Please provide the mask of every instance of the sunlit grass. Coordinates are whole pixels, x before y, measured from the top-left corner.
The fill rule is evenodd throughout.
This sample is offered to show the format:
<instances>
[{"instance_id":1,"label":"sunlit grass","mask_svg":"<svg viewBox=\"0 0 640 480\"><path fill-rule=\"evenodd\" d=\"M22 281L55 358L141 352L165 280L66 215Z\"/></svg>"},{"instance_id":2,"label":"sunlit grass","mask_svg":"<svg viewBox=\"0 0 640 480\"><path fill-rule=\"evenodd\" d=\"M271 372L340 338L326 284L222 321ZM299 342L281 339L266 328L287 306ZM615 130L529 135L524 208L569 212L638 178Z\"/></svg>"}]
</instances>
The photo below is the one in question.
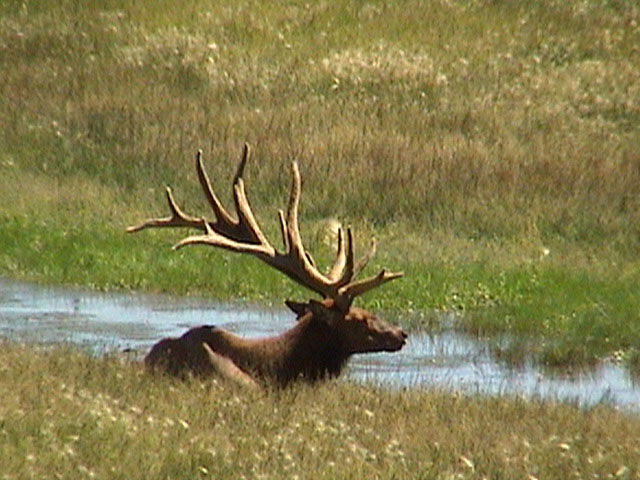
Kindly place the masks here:
<instances>
[{"instance_id":1,"label":"sunlit grass","mask_svg":"<svg viewBox=\"0 0 640 480\"><path fill-rule=\"evenodd\" d=\"M636 130L638 85L635 77L638 33L633 8L621 16L593 2L584 7L548 1L545 8L412 2L407 5L293 5L285 7L222 4L206 9L192 2L179 11L116 3L106 10L57 6L5 18L4 142L15 152L16 164L59 175L82 171L133 194L162 182L185 183L189 160L197 148L204 148L216 178L229 179L228 158L235 158L243 140L256 145L257 162L253 192L259 201L270 200L289 158L296 156L303 165L313 215L341 214L385 224L404 219L422 225L435 225L466 235L481 237L535 235L556 236L599 244L613 237L626 245L637 236L638 135ZM75 18L78 29L68 27Z\"/></svg>"},{"instance_id":2,"label":"sunlit grass","mask_svg":"<svg viewBox=\"0 0 640 480\"><path fill-rule=\"evenodd\" d=\"M396 392L337 381L316 387L297 386L282 392L255 393L235 390L232 386L214 383L182 382L146 374L141 368L115 358L97 359L67 348L48 349L3 344L0 355L0 388L4 393L0 409L0 470L4 478L193 478L490 478L502 477L534 478L600 477L635 478L637 471L639 418L602 406L584 410L550 402L481 398L421 391Z\"/></svg>"}]
</instances>

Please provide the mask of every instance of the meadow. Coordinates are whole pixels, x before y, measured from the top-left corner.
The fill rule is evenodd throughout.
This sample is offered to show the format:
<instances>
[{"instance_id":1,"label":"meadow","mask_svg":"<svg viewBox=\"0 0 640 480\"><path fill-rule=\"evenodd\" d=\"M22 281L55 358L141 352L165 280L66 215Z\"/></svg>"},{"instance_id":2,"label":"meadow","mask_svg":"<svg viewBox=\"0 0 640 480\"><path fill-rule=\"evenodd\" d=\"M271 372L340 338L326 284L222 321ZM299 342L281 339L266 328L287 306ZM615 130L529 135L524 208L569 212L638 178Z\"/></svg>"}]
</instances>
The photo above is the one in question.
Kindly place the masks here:
<instances>
[{"instance_id":1,"label":"meadow","mask_svg":"<svg viewBox=\"0 0 640 480\"><path fill-rule=\"evenodd\" d=\"M0 405L0 478L8 480L33 478L116 479L184 479L205 478L228 479L304 479L372 479L592 478L637 479L640 474L639 417L601 405L584 412L569 405L513 398L468 397L435 391L408 390L398 391L337 381L314 387L299 386L279 392L238 391L229 384L185 382L149 375L116 357L97 358L63 347L48 349L4 343L0 347L0 388L3 393Z\"/></svg>"},{"instance_id":2,"label":"meadow","mask_svg":"<svg viewBox=\"0 0 640 480\"><path fill-rule=\"evenodd\" d=\"M166 213L163 187L169 183L187 212L202 216L207 210L194 173L194 155L201 148L213 183L229 205L230 183L245 141L254 153L246 171L248 194L265 230L277 245L277 210L286 204L290 160L298 160L303 180L301 227L305 243L322 265L332 257L325 228L335 220L353 227L360 252L374 235L379 249L367 272L404 270L405 277L362 297L358 304L378 311L412 313L410 328L440 329L440 312L457 312L455 327L490 339L508 336L495 353L515 364L527 357L550 367L575 368L605 360L624 362L635 373L640 367L640 9L637 2L618 0L383 1L153 1L107 0L102 2L5 0L0 3L0 276L34 282L206 296L223 300L280 303L286 298L306 299L309 295L254 260L204 248L169 250L181 233L164 231L126 235L126 226ZM0 343L0 478L530 478L639 478L638 417L603 405L585 409L533 399L468 397L435 391L394 391L337 381L315 388L299 387L281 392L247 393L215 383L181 382L150 376L119 358L96 358L68 348L46 348Z\"/></svg>"}]
</instances>

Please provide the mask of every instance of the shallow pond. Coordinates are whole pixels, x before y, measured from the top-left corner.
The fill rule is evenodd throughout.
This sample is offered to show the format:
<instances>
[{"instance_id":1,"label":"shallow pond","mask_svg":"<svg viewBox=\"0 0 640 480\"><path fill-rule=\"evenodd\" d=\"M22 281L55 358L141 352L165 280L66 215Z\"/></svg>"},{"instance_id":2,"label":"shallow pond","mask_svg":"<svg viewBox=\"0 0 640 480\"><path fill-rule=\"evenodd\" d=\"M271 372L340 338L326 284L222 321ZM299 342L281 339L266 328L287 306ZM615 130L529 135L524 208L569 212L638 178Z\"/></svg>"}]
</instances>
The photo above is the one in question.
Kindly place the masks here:
<instances>
[{"instance_id":1,"label":"shallow pond","mask_svg":"<svg viewBox=\"0 0 640 480\"><path fill-rule=\"evenodd\" d=\"M247 337L270 335L280 332L294 324L294 316L286 309L268 309L243 305L218 303L202 299L142 294L106 293L75 289L44 287L0 279L0 337L15 341L47 343L66 342L79 345L98 353L130 349L143 353L161 337L180 335L189 327L206 323L213 324ZM627 370L611 363L605 363L591 371L573 375L547 375L530 365L517 369L509 368L493 360L486 342L450 330L436 333L412 333L407 344L400 352L363 355L352 357L346 376L357 381L372 382L399 388L430 386L468 393L519 395L530 398L549 398L572 402L583 406L604 403L640 410L640 385L634 382Z\"/></svg>"}]
</instances>

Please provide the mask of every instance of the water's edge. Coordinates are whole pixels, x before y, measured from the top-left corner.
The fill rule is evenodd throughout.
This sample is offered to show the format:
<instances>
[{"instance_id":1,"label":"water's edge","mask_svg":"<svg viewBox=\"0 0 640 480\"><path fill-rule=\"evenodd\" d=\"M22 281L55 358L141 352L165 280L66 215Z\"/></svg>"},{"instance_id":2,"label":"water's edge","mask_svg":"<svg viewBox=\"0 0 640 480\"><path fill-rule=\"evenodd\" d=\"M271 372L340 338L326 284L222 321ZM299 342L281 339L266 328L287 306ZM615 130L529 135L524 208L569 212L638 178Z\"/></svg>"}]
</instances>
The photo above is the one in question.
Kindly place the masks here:
<instances>
[{"instance_id":1,"label":"water's edge","mask_svg":"<svg viewBox=\"0 0 640 480\"><path fill-rule=\"evenodd\" d=\"M27 343L52 343L67 342L85 347L96 353L110 352L131 349L142 353L162 337L179 335L192 325L213 324L247 337L274 335L293 325L294 317L288 310L259 308L254 306L218 303L203 299L131 293L106 293L77 289L40 286L0 279L0 338ZM571 376L545 375L531 365L515 370L498 363L492 358L486 343L451 330L445 332L413 334L402 351L391 354L372 354L356 356L351 360L347 375L350 379L403 388L435 387L467 393L519 395L529 398L549 398L585 406L603 403L640 410L640 388L626 370L614 364L604 363L592 371Z\"/></svg>"}]
</instances>

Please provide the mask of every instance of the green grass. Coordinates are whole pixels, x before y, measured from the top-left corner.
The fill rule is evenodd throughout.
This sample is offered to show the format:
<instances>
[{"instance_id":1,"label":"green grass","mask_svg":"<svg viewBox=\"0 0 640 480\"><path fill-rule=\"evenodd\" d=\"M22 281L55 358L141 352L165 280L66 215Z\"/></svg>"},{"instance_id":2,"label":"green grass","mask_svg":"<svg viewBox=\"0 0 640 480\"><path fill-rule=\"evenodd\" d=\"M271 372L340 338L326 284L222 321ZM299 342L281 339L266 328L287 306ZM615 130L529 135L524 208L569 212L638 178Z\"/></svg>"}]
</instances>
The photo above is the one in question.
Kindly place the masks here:
<instances>
[{"instance_id":1,"label":"green grass","mask_svg":"<svg viewBox=\"0 0 640 480\"><path fill-rule=\"evenodd\" d=\"M168 182L188 212L206 212L193 171L193 154L202 147L212 179L225 199L243 141L251 143L255 156L247 171L249 195L272 238L277 238L275 210L286 204L289 160L298 158L303 176L303 227L306 244L320 260L328 260L331 251L322 241L322 222L334 217L354 226L360 246L373 234L379 239L379 253L370 271L383 267L407 272L406 278L367 295L360 303L371 308L416 312L411 321L433 325L433 310L459 311L459 327L483 335L507 334L515 339L500 354L513 358L529 353L545 364L580 365L611 356L637 366L640 353L640 312L637 287L640 276L640 150L639 13L633 2L575 1L517 2L239 2L137 2L114 0L97 4L66 0L59 2L3 2L0 11L0 275L43 282L89 285L101 289L137 289L276 302L307 295L252 260L195 248L173 253L167 247L180 236L166 232L126 236L124 227L165 211L162 188Z\"/></svg>"},{"instance_id":2,"label":"green grass","mask_svg":"<svg viewBox=\"0 0 640 480\"><path fill-rule=\"evenodd\" d=\"M98 359L67 348L44 349L39 347L4 344L0 350L0 389L4 395L0 408L0 470L4 479L43 478L151 478L312 478L343 479L352 478L438 479L449 478L638 478L640 418L601 405L585 410L550 402L458 396L431 391L392 391L337 381L314 387L297 386L280 392L257 393L236 390L229 384L182 382L146 374L142 369L116 358Z\"/></svg>"}]
</instances>

